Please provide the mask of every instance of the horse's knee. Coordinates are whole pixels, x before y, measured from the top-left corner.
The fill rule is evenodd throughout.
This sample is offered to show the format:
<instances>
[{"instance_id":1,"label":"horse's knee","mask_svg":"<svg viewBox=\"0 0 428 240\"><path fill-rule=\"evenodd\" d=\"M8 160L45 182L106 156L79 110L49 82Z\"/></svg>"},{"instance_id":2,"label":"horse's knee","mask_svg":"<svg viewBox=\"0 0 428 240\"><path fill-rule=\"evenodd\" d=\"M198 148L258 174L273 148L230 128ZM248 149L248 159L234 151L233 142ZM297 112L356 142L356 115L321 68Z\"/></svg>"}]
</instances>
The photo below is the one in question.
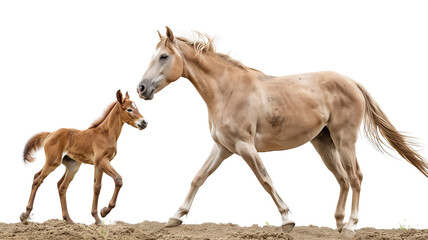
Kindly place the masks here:
<instances>
[{"instance_id":1,"label":"horse's knee","mask_svg":"<svg viewBox=\"0 0 428 240\"><path fill-rule=\"evenodd\" d=\"M350 187L350 183L347 177L341 176L343 177L339 177L337 180L340 186L340 188L344 191L348 191Z\"/></svg>"},{"instance_id":2,"label":"horse's knee","mask_svg":"<svg viewBox=\"0 0 428 240\"><path fill-rule=\"evenodd\" d=\"M119 174L118 176L116 176L114 180L115 182L116 187L120 188L121 186L122 188L123 183L122 178Z\"/></svg>"},{"instance_id":3,"label":"horse's knee","mask_svg":"<svg viewBox=\"0 0 428 240\"><path fill-rule=\"evenodd\" d=\"M61 185L58 189L59 195L61 196L65 195L67 189L65 187L61 187Z\"/></svg>"},{"instance_id":4,"label":"horse's knee","mask_svg":"<svg viewBox=\"0 0 428 240\"><path fill-rule=\"evenodd\" d=\"M361 180L360 182L359 178L356 177L351 180L351 185L352 189L358 192L362 191L361 190Z\"/></svg>"},{"instance_id":5,"label":"horse's knee","mask_svg":"<svg viewBox=\"0 0 428 240\"><path fill-rule=\"evenodd\" d=\"M202 185L204 180L202 176L196 175L198 176L195 176L191 183L191 186L194 187L198 188L199 187Z\"/></svg>"}]
</instances>

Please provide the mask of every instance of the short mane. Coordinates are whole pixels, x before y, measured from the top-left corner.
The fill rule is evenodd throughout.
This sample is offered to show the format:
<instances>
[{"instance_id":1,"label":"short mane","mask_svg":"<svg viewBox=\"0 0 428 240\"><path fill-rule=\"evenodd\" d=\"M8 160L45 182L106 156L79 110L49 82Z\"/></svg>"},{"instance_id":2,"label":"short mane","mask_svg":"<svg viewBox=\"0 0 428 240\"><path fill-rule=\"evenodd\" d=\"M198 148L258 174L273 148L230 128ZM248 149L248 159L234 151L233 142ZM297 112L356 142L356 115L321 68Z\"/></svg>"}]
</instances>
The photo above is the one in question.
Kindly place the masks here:
<instances>
[{"instance_id":1,"label":"short mane","mask_svg":"<svg viewBox=\"0 0 428 240\"><path fill-rule=\"evenodd\" d=\"M93 122L89 128L89 129L98 127L107 117L109 114L113 109L117 102L116 100L115 102L113 102L107 107L102 116Z\"/></svg>"},{"instance_id":2,"label":"short mane","mask_svg":"<svg viewBox=\"0 0 428 240\"><path fill-rule=\"evenodd\" d=\"M197 54L203 53L204 54L210 53L215 55L221 58L232 65L242 69L245 70L254 70L258 71L258 70L251 68L243 64L239 61L234 59L228 55L226 54L216 52L214 41L214 38L209 36L206 34L201 33L197 31L194 31L194 36L191 37L194 39L190 39L182 37L176 37L176 39L186 44L191 47L192 47L196 50ZM167 40L165 38L160 41L162 42Z\"/></svg>"}]
</instances>

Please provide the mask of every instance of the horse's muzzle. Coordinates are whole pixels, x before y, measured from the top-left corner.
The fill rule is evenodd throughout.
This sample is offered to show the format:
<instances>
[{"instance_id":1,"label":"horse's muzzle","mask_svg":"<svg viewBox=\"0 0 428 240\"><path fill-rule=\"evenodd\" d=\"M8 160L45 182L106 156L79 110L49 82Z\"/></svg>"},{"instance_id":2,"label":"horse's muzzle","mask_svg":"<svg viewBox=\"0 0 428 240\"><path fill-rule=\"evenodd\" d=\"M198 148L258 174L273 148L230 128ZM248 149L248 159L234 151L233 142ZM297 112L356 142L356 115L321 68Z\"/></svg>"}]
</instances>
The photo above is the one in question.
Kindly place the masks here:
<instances>
[{"instance_id":1,"label":"horse's muzzle","mask_svg":"<svg viewBox=\"0 0 428 240\"><path fill-rule=\"evenodd\" d=\"M155 90L155 87L151 85L152 86L147 86L146 84L140 83L138 87L137 86L137 91L139 95L139 97L145 100L149 100L153 99Z\"/></svg>"}]
</instances>

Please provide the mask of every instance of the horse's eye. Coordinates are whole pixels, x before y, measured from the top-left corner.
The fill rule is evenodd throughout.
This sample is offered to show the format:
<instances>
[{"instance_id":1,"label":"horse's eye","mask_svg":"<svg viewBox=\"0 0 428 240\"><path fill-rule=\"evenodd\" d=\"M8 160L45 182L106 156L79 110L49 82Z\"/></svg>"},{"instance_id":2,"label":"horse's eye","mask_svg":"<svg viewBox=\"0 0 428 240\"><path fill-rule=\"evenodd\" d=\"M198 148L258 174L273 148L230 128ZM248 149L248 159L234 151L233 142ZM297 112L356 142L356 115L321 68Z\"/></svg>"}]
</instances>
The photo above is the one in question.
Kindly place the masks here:
<instances>
[{"instance_id":1,"label":"horse's eye","mask_svg":"<svg viewBox=\"0 0 428 240\"><path fill-rule=\"evenodd\" d=\"M132 112L133 111L130 107L129 109L128 107L127 112Z\"/></svg>"},{"instance_id":2,"label":"horse's eye","mask_svg":"<svg viewBox=\"0 0 428 240\"><path fill-rule=\"evenodd\" d=\"M163 60L169 57L165 54L162 54L160 57L161 60Z\"/></svg>"}]
</instances>

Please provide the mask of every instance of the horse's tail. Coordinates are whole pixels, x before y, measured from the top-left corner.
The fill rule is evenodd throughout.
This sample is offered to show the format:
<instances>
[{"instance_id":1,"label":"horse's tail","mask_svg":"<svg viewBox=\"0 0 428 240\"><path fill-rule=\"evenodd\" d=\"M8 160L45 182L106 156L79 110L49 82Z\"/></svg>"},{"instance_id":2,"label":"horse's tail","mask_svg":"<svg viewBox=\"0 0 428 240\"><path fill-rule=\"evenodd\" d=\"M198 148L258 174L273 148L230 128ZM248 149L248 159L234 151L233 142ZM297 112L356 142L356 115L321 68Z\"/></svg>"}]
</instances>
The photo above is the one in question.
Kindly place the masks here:
<instances>
[{"instance_id":1,"label":"horse's tail","mask_svg":"<svg viewBox=\"0 0 428 240\"><path fill-rule=\"evenodd\" d=\"M45 140L48 136L51 133L49 132L42 132L35 135L30 139L28 141L25 146L23 153L23 158L24 162L32 162L35 160L32 154L36 151L43 145Z\"/></svg>"},{"instance_id":2,"label":"horse's tail","mask_svg":"<svg viewBox=\"0 0 428 240\"><path fill-rule=\"evenodd\" d=\"M371 143L374 146L380 151L387 153L384 147L393 148L406 160L420 171L428 178L428 162L412 148L415 146L419 146L413 141L413 138L405 135L396 130L380 107L367 91L361 84L356 83L356 84L363 95L365 100L364 132ZM380 137L381 134L385 140L386 139L390 146L389 147Z\"/></svg>"}]
</instances>

